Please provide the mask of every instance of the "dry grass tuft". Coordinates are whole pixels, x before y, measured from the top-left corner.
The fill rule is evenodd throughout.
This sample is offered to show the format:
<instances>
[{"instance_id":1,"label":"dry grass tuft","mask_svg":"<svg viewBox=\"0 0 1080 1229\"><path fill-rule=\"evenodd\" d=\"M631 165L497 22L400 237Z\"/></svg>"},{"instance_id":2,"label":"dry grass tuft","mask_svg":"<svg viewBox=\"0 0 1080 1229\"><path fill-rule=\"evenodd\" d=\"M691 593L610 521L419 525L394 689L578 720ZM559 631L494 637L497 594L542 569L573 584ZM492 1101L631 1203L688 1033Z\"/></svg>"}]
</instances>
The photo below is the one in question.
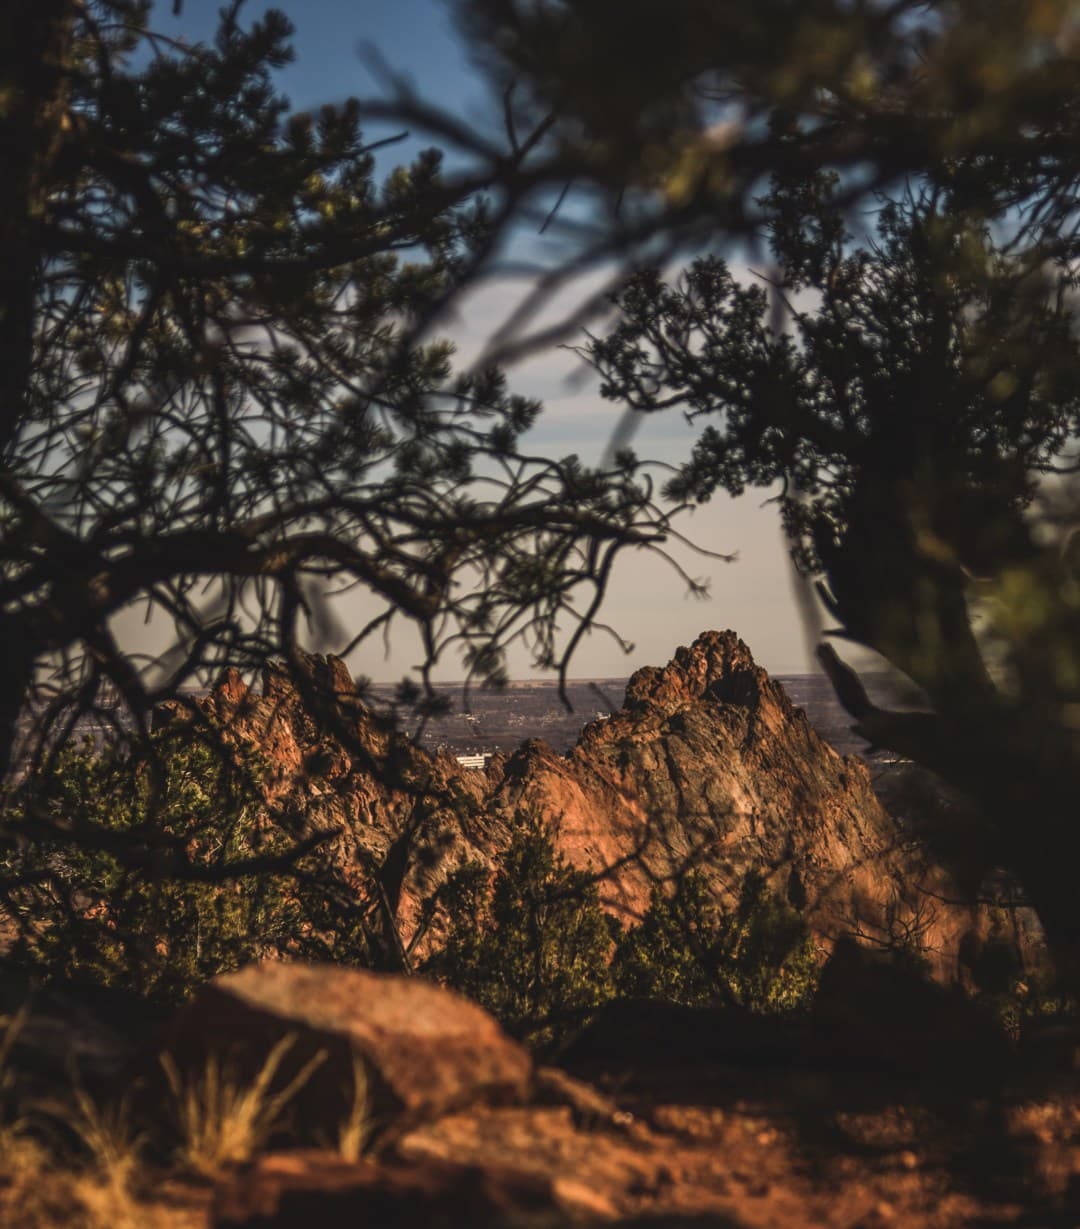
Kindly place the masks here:
<instances>
[{"instance_id":1,"label":"dry grass tuft","mask_svg":"<svg viewBox=\"0 0 1080 1229\"><path fill-rule=\"evenodd\" d=\"M337 1146L340 1157L350 1163L357 1163L367 1146L374 1124L370 1111L370 1091L366 1066L360 1057L354 1053L352 1061L352 1092L348 1112L339 1126Z\"/></svg>"},{"instance_id":2,"label":"dry grass tuft","mask_svg":"<svg viewBox=\"0 0 1080 1229\"><path fill-rule=\"evenodd\" d=\"M39 1108L64 1124L78 1137L90 1155L91 1163L87 1168L59 1162L39 1137L29 1133L22 1118L0 1128L0 1227L16 1229L54 1229L62 1224L66 1229L145 1229L153 1223L131 1191L131 1181L138 1168L138 1140L131 1132L126 1106L100 1109L84 1090L78 1089L73 1103L47 1103Z\"/></svg>"},{"instance_id":3,"label":"dry grass tuft","mask_svg":"<svg viewBox=\"0 0 1080 1229\"><path fill-rule=\"evenodd\" d=\"M12 1015L0 1017L0 1195L0 1225L16 1224L8 1215L17 1210L20 1225L34 1226L46 1224L39 1214L40 1206L37 1194L42 1188L43 1176L49 1165L48 1153L41 1143L27 1133L25 1120L17 1114L13 1103L14 1077L10 1063L11 1054L18 1036L26 1021L28 1010L24 1007Z\"/></svg>"},{"instance_id":4,"label":"dry grass tuft","mask_svg":"<svg viewBox=\"0 0 1080 1229\"><path fill-rule=\"evenodd\" d=\"M74 1096L72 1107L51 1106L50 1112L69 1126L91 1156L93 1170L103 1178L106 1185L120 1191L127 1189L133 1174L137 1169L145 1136L133 1128L129 1098L125 1096L100 1107L76 1078L74 1082Z\"/></svg>"},{"instance_id":5,"label":"dry grass tuft","mask_svg":"<svg viewBox=\"0 0 1080 1229\"><path fill-rule=\"evenodd\" d=\"M75 1075L70 1095L32 1103L34 1124L19 1114L10 1056L27 1013L0 1019L0 1229L189 1229L206 1225L207 1185L180 1180L180 1173L144 1165L146 1135L135 1130L130 1097L98 1102ZM296 1039L290 1035L273 1046L255 1077L244 1081L221 1057L210 1056L201 1070L182 1074L170 1054L160 1057L172 1096L175 1124L181 1138L175 1159L189 1178L214 1179L229 1167L250 1160L270 1138L289 1103L327 1056L321 1051L285 1082L282 1067ZM362 1156L371 1135L368 1073L362 1060L354 1055L350 1103L337 1131L336 1147L341 1157L353 1163ZM172 1183L167 1196L162 1195L162 1179ZM55 1133L47 1128L49 1119L61 1129Z\"/></svg>"},{"instance_id":6,"label":"dry grass tuft","mask_svg":"<svg viewBox=\"0 0 1080 1229\"><path fill-rule=\"evenodd\" d=\"M17 1122L0 1126L0 1171L3 1183L11 1187L23 1187L36 1180L38 1176L49 1164L49 1156L42 1144L27 1133L23 1123Z\"/></svg>"},{"instance_id":7,"label":"dry grass tuft","mask_svg":"<svg viewBox=\"0 0 1080 1229\"><path fill-rule=\"evenodd\" d=\"M89 1158L89 1165L76 1162L63 1147L57 1152L40 1130L33 1130L19 1103L11 1060L12 1050L29 1013L25 1008L0 1020L0 1229L158 1229L194 1229L205 1224L205 1215L198 1217L194 1210L141 1201L135 1189L145 1177L139 1168L142 1137L133 1132L128 1100L99 1107L76 1077L72 1099L30 1103L35 1117L42 1115L57 1122L78 1139Z\"/></svg>"},{"instance_id":8,"label":"dry grass tuft","mask_svg":"<svg viewBox=\"0 0 1080 1229\"><path fill-rule=\"evenodd\" d=\"M279 1092L270 1091L283 1060L296 1039L291 1034L275 1044L253 1081L246 1082L238 1078L234 1070L215 1055L209 1056L201 1073L184 1080L170 1054L159 1058L173 1095L175 1119L181 1138L178 1158L185 1167L202 1176L213 1177L226 1167L248 1161L268 1139L286 1106L325 1058L325 1053L316 1054Z\"/></svg>"},{"instance_id":9,"label":"dry grass tuft","mask_svg":"<svg viewBox=\"0 0 1080 1229\"><path fill-rule=\"evenodd\" d=\"M68 1130L88 1157L88 1164L71 1163L70 1159L61 1164L44 1150L40 1149L38 1181L46 1190L29 1192L39 1205L39 1224L60 1223L94 1229L140 1229L149 1223L133 1189L140 1172L141 1152L145 1136L134 1128L128 1096L99 1105L84 1087L76 1071L72 1072L72 1100L66 1101L52 1099L35 1103L38 1110ZM65 1209L63 1221L48 1221L50 1209L58 1205Z\"/></svg>"},{"instance_id":10,"label":"dry grass tuft","mask_svg":"<svg viewBox=\"0 0 1080 1229\"><path fill-rule=\"evenodd\" d=\"M17 1115L14 1103L15 1079L10 1063L11 1054L19 1034L24 1026L28 1016L28 1007L24 1006L10 1016L0 1016L0 1136L0 1157L6 1156L6 1148L23 1135L23 1122Z\"/></svg>"}]
</instances>

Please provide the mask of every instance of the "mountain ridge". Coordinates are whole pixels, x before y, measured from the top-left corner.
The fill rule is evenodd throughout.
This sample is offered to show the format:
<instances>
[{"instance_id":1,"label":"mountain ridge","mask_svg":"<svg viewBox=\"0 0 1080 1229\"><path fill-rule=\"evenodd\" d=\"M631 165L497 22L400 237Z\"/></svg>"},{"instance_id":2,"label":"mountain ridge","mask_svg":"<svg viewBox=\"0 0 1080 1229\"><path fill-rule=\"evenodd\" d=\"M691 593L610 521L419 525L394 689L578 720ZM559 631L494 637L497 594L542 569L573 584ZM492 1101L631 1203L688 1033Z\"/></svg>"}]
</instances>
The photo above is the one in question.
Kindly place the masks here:
<instances>
[{"instance_id":1,"label":"mountain ridge","mask_svg":"<svg viewBox=\"0 0 1080 1229\"><path fill-rule=\"evenodd\" d=\"M448 753L431 754L393 734L362 701L344 663L334 658L303 657L300 680L275 667L266 672L260 694L232 672L198 706L236 741L257 747L269 764L267 799L282 804L310 831L334 827L334 855L357 881L373 865L386 869L398 925L407 942L421 924L422 903L452 871L471 860L493 865L523 812L540 818L563 857L598 877L603 906L628 923L642 916L654 886L671 886L692 867L704 872L718 899L731 903L745 874L753 870L801 910L824 951L845 934L873 947L914 947L941 981L963 981L985 943L1004 934L1029 947L1038 928L1033 919L965 899L947 869L935 863L876 798L867 764L828 745L733 631L708 631L677 651L666 666L641 668L629 680L622 709L586 724L566 755L533 738L509 754L494 754L483 771L462 769Z\"/></svg>"}]
</instances>

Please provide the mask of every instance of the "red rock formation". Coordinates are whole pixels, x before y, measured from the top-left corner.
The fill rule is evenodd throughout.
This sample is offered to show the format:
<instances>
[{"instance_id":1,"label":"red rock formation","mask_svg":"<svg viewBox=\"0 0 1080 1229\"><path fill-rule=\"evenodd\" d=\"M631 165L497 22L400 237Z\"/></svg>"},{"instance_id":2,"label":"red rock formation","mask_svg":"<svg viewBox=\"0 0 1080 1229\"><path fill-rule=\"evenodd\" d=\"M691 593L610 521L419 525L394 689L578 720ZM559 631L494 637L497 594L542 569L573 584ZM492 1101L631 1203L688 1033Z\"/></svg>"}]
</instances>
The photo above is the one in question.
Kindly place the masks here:
<instances>
[{"instance_id":1,"label":"red rock formation","mask_svg":"<svg viewBox=\"0 0 1080 1229\"><path fill-rule=\"evenodd\" d=\"M707 632L662 669L642 668L630 679L622 711L587 725L568 756L539 741L530 741L505 760L498 756L484 773L460 770L450 756L433 757L393 737L361 703L342 663L333 659L307 658L308 677L298 689L281 671L269 671L258 697L230 673L204 704L235 739L255 744L271 764L267 795L291 807L310 827L338 827L337 855L347 866L401 860L400 923L406 933L416 924L418 903L450 869L469 859L490 860L508 841L518 812L538 813L549 824L558 847L574 865L605 873L601 886L604 903L629 921L645 910L653 884L672 883L692 865L706 870L721 897L732 899L747 871L756 870L800 909L826 948L840 934L853 933L871 945L916 944L946 980L960 975L959 954L976 951L992 926L990 910L956 904L959 891L943 868L932 864L876 799L864 761L840 755L821 738L733 632ZM335 699L335 733L310 712L311 688Z\"/></svg>"},{"instance_id":2,"label":"red rock formation","mask_svg":"<svg viewBox=\"0 0 1080 1229\"><path fill-rule=\"evenodd\" d=\"M871 944L917 943L944 978L959 975L958 958L964 936L984 937L990 926L989 911L954 905L959 893L943 869L931 864L877 801L866 764L856 756L842 757L816 734L804 714L753 660L745 644L733 632L707 632L661 669L643 668L630 679L622 712L587 726L572 751L564 758L540 743L527 744L509 763L492 796L498 810L531 809L548 819L569 859L596 870L617 867L601 889L609 906L633 918L645 908L652 883L674 881L691 864L705 868L721 896L733 897L748 870L756 870L805 913L812 928L827 946L841 933L855 933Z\"/></svg>"},{"instance_id":3,"label":"red rock formation","mask_svg":"<svg viewBox=\"0 0 1080 1229\"><path fill-rule=\"evenodd\" d=\"M299 836L333 830L332 854L348 878L360 885L376 867L384 871L384 887L398 911L401 928L407 936L417 924L418 906L450 869L469 859L483 859L507 839L496 827L484 826L479 843L461 817L479 811L487 788L483 774L463 774L451 756L429 756L396 733L392 726L365 706L344 663L340 659L303 654L298 661L299 677L293 677L282 665L265 668L260 689L248 686L236 670L226 671L210 694L197 705L225 742L253 751L264 767L261 789L277 821L287 820ZM164 707L159 720L191 720L190 706L176 702Z\"/></svg>"}]
</instances>

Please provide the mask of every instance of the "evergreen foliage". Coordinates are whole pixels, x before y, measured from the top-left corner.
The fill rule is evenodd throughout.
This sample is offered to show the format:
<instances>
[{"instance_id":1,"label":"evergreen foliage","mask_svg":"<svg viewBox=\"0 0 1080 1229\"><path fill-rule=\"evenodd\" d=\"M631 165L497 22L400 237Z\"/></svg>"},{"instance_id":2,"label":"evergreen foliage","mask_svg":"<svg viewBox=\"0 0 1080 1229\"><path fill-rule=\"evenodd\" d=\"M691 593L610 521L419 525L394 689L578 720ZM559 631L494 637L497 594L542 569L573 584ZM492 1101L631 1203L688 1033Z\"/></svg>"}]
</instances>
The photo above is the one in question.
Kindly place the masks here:
<instances>
[{"instance_id":1,"label":"evergreen foliage","mask_svg":"<svg viewBox=\"0 0 1080 1229\"><path fill-rule=\"evenodd\" d=\"M21 787L12 810L12 827L33 827L39 839L8 852L0 869L11 886L4 902L20 929L13 957L47 977L59 976L130 990L158 999L180 1000L212 977L262 957L292 955L377 966L381 953L368 902L357 898L325 855L294 859L295 835L280 826L259 787L263 768L256 754L225 745L219 732L169 726L138 751L71 746ZM446 918L445 940L424 968L490 1009L516 1034L542 1047L582 1022L590 1009L619 994L696 1005L724 1004L763 1012L803 1006L816 981L816 951L799 916L769 892L760 876L747 875L736 908L725 912L713 901L704 874L691 871L671 894L657 890L641 923L624 932L602 912L595 877L569 866L538 819L518 814L513 838L494 871L475 863L460 868L424 907L429 920ZM110 842L150 831L156 836L139 867L116 857ZM189 871L182 879L168 874L169 849L182 848Z\"/></svg>"},{"instance_id":2,"label":"evergreen foliage","mask_svg":"<svg viewBox=\"0 0 1080 1229\"><path fill-rule=\"evenodd\" d=\"M698 500L759 485L778 495L795 562L807 578L803 608L811 636L823 633L815 589L839 638L877 653L915 687L894 710L876 703L831 645L818 650L838 694L869 743L917 761L974 799L983 814L969 862L1010 871L1039 915L1063 975L1080 987L1080 918L1073 881L1080 845L1074 813L1080 770L1080 635L1077 540L1080 359L1076 323L1080 39L1073 2L821 4L627 0L614 22L605 3L543 0L455 0L515 128L537 134L525 184L534 193L563 190L547 229L567 241L559 270L541 281L500 339L514 353L546 342L552 329L526 331L556 287L604 260L638 273L616 300L624 319L589 348L612 399L626 408L612 439L624 447L635 431L635 413L669 408L712 417L670 494ZM712 254L734 236L752 237L754 278L739 279ZM491 165L481 139L458 128L458 141L478 165ZM668 274L685 251L708 254L680 278ZM431 129L450 132L432 107ZM771 261L755 244L769 237Z\"/></svg>"},{"instance_id":3,"label":"evergreen foliage","mask_svg":"<svg viewBox=\"0 0 1080 1229\"><path fill-rule=\"evenodd\" d=\"M439 709L429 667L455 652L470 680L504 681L506 645L522 644L538 664L563 669L597 612L616 557L623 548L663 549L668 516L653 503L651 481L629 459L602 471L522 447L540 404L513 393L496 367L454 371L453 346L430 328L497 241L485 179L450 182L433 148L384 173L375 157L389 142L366 137L355 99L296 113L278 88L277 71L293 57L289 19L273 8L250 20L240 0L224 6L213 39L192 45L159 34L150 0L18 0L0 7L0 135L7 160L0 192L0 598L0 769L64 740L86 715L116 742L143 737L156 707L183 688L207 685L227 665L251 672L277 658L295 675L314 718L364 756L338 706L298 666L302 641L354 652L407 623L423 648L419 677L398 694L425 714ZM119 868L139 869L146 845L168 845L175 815L112 825L90 805L81 813ZM368 613L350 641L329 595L363 594ZM173 840L168 873L197 881L204 875L197 851ZM0 817L0 848L37 839L33 825ZM123 632L138 619L150 627L136 652ZM368 754L372 773L392 778L395 765ZM69 834L54 826L46 842L55 850ZM148 792L147 806L172 805L161 791Z\"/></svg>"},{"instance_id":4,"label":"evergreen foliage","mask_svg":"<svg viewBox=\"0 0 1080 1229\"><path fill-rule=\"evenodd\" d=\"M756 1012L784 1012L807 1006L816 986L819 954L800 916L771 892L759 874L747 874L735 907L726 911L716 904L703 873L689 872L672 893L656 889L642 922L623 931L601 912L595 878L566 865L537 819L518 817L519 827L494 875L478 863L463 868L442 890L440 904L450 919L444 943L425 969L492 1010L514 1033L542 1046L583 1021L591 1008L613 997L645 998L694 1006L729 1006Z\"/></svg>"},{"instance_id":5,"label":"evergreen foliage","mask_svg":"<svg viewBox=\"0 0 1080 1229\"><path fill-rule=\"evenodd\" d=\"M539 1046L549 1042L567 1028L580 1023L588 1009L611 997L613 988L609 966L613 944L611 929L601 909L594 878L567 865L536 818L518 815L516 832L494 875L478 864L465 867L443 888L442 905L450 920L445 942L425 969L491 1010L515 1034Z\"/></svg>"},{"instance_id":6,"label":"evergreen foliage","mask_svg":"<svg viewBox=\"0 0 1080 1229\"><path fill-rule=\"evenodd\" d=\"M4 900L20 931L12 957L43 974L122 988L160 999L182 999L210 978L262 957L289 954L367 962L372 956L364 926L333 906L344 885L325 860L294 859L295 836L274 822L258 789L261 768L255 756L244 757L188 730L163 730L139 751L74 747L63 750L51 767L24 784L12 809L12 827L32 829L39 839L18 845L4 857L0 870L11 885ZM133 837L155 834L138 866L116 856L113 839L126 856ZM169 874L169 850L181 848L188 871L182 879Z\"/></svg>"},{"instance_id":7,"label":"evergreen foliage","mask_svg":"<svg viewBox=\"0 0 1080 1229\"><path fill-rule=\"evenodd\" d=\"M725 911L715 902L703 873L694 870L683 877L671 894L654 888L649 908L639 925L629 928L619 941L612 964L612 974L616 990L623 995L701 1006L717 1004L736 1006L755 1012L783 1012L807 1006L816 985L819 961L816 948L800 916L769 890L762 877L751 871L744 879L735 908Z\"/></svg>"},{"instance_id":8,"label":"evergreen foliage","mask_svg":"<svg viewBox=\"0 0 1080 1229\"><path fill-rule=\"evenodd\" d=\"M671 496L705 502L719 489L738 495L751 486L775 488L795 565L809 578L845 637L876 652L921 689L921 712L895 712L877 705L829 644L818 651L841 700L866 738L930 768L981 805L984 819L968 861L984 873L1003 866L1015 877L1039 915L1063 972L1080 977L1080 923L1069 870L1080 857L1080 832L1072 819L1080 744L1068 713L1080 698L1080 619L1077 606L1076 503L1061 486L1060 475L1073 471L1080 428L1080 362L1073 298L986 223L970 217L958 192L926 189L881 205L874 235L858 242L837 219L835 178L815 176L793 189L777 184L770 196L773 249L781 271L775 294L787 299L786 328L777 328L764 288L741 283L721 259L703 258L672 284L654 270L638 274L615 299L621 318L607 337L592 339L584 351L603 376L603 394L640 412L685 405L691 417L711 418L669 488Z\"/></svg>"}]
</instances>

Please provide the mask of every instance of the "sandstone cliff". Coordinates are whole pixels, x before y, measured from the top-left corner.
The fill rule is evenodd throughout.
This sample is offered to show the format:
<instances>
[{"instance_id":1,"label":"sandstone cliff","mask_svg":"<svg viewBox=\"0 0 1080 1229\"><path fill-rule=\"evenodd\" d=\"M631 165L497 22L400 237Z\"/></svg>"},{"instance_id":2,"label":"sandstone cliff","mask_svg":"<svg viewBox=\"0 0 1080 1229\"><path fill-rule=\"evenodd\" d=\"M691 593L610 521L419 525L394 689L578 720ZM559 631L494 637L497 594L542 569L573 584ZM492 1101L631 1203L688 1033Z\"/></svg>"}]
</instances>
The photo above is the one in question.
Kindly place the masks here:
<instances>
[{"instance_id":1,"label":"sandstone cliff","mask_svg":"<svg viewBox=\"0 0 1080 1229\"><path fill-rule=\"evenodd\" d=\"M918 947L942 978L956 978L993 928L1006 922L986 908L957 904L961 894L944 869L933 864L877 801L866 764L856 756L842 757L816 734L804 714L754 661L745 644L733 632L707 632L664 667L639 670L629 682L622 711L588 726L565 758L539 743L529 743L511 758L491 794L495 810L527 808L545 815L569 859L582 866L615 868L602 889L609 907L632 917L641 913L653 882L672 882L690 865L705 867L719 895L731 898L749 869L760 872L801 911L826 947L841 934L853 934L870 944Z\"/></svg>"},{"instance_id":2,"label":"sandstone cliff","mask_svg":"<svg viewBox=\"0 0 1080 1229\"><path fill-rule=\"evenodd\" d=\"M966 906L946 870L930 862L875 797L867 767L857 756L842 757L821 739L733 632L707 632L662 669L644 668L631 678L622 710L585 727L575 747L564 757L539 740L527 742L513 756L495 758L484 772L461 770L449 756L431 756L397 738L360 703L345 667L333 659L309 659L300 690L279 671L268 671L260 695L229 674L204 704L234 739L255 744L271 764L267 793L309 828L332 826L339 831L334 854L358 876L381 867L405 934L416 926L419 903L450 870L471 858L489 862L508 841L515 819L522 811L542 815L569 861L600 874L604 904L629 921L642 914L654 884L672 884L692 866L704 869L719 896L731 899L747 871L754 868L801 910L826 948L841 934L854 934L867 944L918 946L942 978L956 979L993 929L1014 923L984 906ZM314 693L332 697L332 713L312 716Z\"/></svg>"}]
</instances>

